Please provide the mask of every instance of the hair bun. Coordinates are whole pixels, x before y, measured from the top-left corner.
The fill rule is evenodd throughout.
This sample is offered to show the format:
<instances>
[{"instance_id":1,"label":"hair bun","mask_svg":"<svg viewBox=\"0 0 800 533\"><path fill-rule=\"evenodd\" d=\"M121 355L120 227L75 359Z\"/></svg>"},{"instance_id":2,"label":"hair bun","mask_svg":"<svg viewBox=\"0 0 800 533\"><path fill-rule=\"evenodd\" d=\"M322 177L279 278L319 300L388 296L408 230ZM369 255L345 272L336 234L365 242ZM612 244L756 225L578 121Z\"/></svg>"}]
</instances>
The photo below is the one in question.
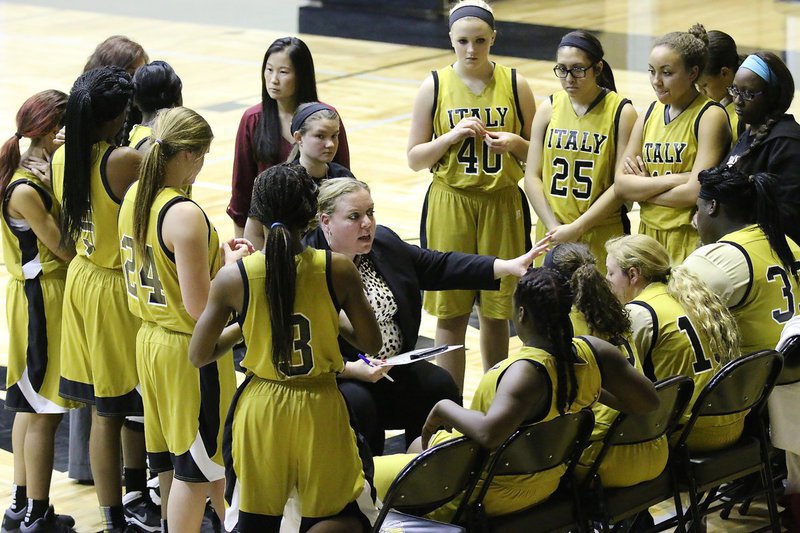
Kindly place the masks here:
<instances>
[{"instance_id":1,"label":"hair bun","mask_svg":"<svg viewBox=\"0 0 800 533\"><path fill-rule=\"evenodd\" d=\"M688 32L703 42L707 47L709 43L709 37L704 25L700 23L696 23L690 28L689 28Z\"/></svg>"}]
</instances>

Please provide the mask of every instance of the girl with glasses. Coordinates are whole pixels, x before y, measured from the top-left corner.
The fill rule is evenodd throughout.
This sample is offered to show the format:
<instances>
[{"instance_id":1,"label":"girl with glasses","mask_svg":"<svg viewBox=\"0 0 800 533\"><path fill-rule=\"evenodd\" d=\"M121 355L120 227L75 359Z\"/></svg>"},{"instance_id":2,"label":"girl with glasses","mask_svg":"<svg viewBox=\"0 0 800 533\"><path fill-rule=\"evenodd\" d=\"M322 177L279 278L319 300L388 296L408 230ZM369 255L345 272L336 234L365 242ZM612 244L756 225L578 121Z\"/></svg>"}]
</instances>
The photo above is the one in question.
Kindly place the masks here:
<instances>
[{"instance_id":1,"label":"girl with glasses","mask_svg":"<svg viewBox=\"0 0 800 533\"><path fill-rule=\"evenodd\" d=\"M604 50L596 37L584 31L574 31L564 36L559 45L554 73L560 79L563 90L551 95L541 106L534 119L525 177L525 190L538 217L536 232L536 241L549 234L556 243L578 241L586 243L600 264L605 265L604 241L629 231L622 203L613 190L614 171L619 165L637 116L630 101L617 94L611 68L603 59Z\"/></svg>"},{"instance_id":2,"label":"girl with glasses","mask_svg":"<svg viewBox=\"0 0 800 533\"><path fill-rule=\"evenodd\" d=\"M700 171L719 164L730 141L730 128L724 108L699 92L695 85L708 60L708 37L702 25L696 25L688 32L672 32L658 39L651 51L649 59L650 80L657 98L637 120L627 146L624 161L615 178L615 192L626 200L639 202L641 210L639 232L652 237L666 248L673 262L680 262L698 246L698 235L691 223L692 214L699 189L697 177Z\"/></svg>"},{"instance_id":3,"label":"girl with glasses","mask_svg":"<svg viewBox=\"0 0 800 533\"><path fill-rule=\"evenodd\" d=\"M730 92L740 122L748 125L727 157L727 164L748 175L765 172L777 175L782 201L780 205L783 224L792 240L800 242L800 165L800 126L792 115L786 113L793 99L795 86L792 75L781 59L769 52L756 52L745 59L735 76Z\"/></svg>"}]
</instances>

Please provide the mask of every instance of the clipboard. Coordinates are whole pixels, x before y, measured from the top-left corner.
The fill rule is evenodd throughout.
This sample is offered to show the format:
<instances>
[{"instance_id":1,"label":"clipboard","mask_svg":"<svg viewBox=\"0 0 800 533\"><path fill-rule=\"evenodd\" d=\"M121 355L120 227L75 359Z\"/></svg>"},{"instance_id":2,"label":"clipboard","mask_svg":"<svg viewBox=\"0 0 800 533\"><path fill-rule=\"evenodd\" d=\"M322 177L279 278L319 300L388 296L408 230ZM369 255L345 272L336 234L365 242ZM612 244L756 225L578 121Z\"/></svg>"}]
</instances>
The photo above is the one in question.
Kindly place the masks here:
<instances>
[{"instance_id":1,"label":"clipboard","mask_svg":"<svg viewBox=\"0 0 800 533\"><path fill-rule=\"evenodd\" d=\"M382 364L391 365L405 365L429 359L459 349L463 348L463 345L442 345L437 347L417 349L407 352L385 359Z\"/></svg>"}]
</instances>

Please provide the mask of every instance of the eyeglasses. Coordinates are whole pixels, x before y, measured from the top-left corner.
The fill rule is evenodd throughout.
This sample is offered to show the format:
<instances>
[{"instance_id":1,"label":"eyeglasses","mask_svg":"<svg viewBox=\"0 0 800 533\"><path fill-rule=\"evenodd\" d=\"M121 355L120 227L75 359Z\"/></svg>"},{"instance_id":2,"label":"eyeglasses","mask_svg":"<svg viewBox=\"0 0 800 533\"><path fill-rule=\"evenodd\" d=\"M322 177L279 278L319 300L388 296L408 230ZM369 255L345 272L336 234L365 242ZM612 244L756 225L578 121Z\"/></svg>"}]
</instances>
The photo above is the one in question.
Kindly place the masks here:
<instances>
[{"instance_id":1,"label":"eyeglasses","mask_svg":"<svg viewBox=\"0 0 800 533\"><path fill-rule=\"evenodd\" d=\"M587 67L575 67L568 69L560 65L556 65L553 69L554 74L559 78L564 79L570 74L575 78L584 78L588 70L592 69L594 65L591 65Z\"/></svg>"},{"instance_id":2,"label":"eyeglasses","mask_svg":"<svg viewBox=\"0 0 800 533\"><path fill-rule=\"evenodd\" d=\"M754 92L747 90L740 90L732 85L727 88L728 94L734 99L741 97L743 101L747 102L751 101L758 96L765 94L766 91L762 91Z\"/></svg>"}]
</instances>

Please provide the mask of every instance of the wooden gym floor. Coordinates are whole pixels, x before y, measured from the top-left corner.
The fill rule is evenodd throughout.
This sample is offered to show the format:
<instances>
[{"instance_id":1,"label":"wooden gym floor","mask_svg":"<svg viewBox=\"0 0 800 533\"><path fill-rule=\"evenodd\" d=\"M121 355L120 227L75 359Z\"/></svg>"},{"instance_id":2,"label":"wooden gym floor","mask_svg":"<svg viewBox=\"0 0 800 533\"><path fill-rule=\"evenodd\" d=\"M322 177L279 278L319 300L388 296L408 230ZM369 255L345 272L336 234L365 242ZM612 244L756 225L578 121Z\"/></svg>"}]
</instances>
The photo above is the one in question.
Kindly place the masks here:
<instances>
[{"instance_id":1,"label":"wooden gym floor","mask_svg":"<svg viewBox=\"0 0 800 533\"><path fill-rule=\"evenodd\" d=\"M232 236L232 225L224 211L229 199L234 137L242 111L260 99L260 66L265 47L284 33L213 24L186 23L2 2L0 6L0 128L0 141L14 134L14 114L25 98L38 91L55 87L67 93L95 45L111 34L124 34L143 44L151 59L166 59L183 79L185 105L199 111L211 124L216 137L194 189L194 198L205 208L223 238ZM315 58L320 98L338 108L347 127L353 173L372 187L378 221L395 229L404 238L416 243L423 195L430 180L428 172L412 172L406 165L405 150L411 107L418 85L428 72L453 60L448 50L303 35ZM759 49L785 50L796 80L800 81L800 4L767 0L712 0L707 2L642 0L564 1L499 0L495 6L498 19L561 27L581 27L625 37L609 50L620 93L632 99L637 109L641 110L654 98L645 73L648 48L639 46L642 40L674 30L683 30L696 21L732 34L744 51ZM51 497L58 510L75 516L80 532L96 531L100 526L93 488L77 485L60 472L55 472ZM552 59L542 61L496 56L498 62L516 67L528 80L538 101L560 88L552 72ZM469 401L481 374L477 331L470 329L467 342L469 350L465 401ZM765 509L763 504L754 510L755 520L710 521L710 531L749 531L764 523ZM12 475L12 455L0 449L0 510L7 506ZM5 365L8 330L2 326L0 336L0 366ZM433 337L434 321L426 316L421 334ZM519 339L511 339L512 352L519 349ZM4 285L8 275L2 271L0 285ZM797 99L792 111L800 111Z\"/></svg>"}]
</instances>

